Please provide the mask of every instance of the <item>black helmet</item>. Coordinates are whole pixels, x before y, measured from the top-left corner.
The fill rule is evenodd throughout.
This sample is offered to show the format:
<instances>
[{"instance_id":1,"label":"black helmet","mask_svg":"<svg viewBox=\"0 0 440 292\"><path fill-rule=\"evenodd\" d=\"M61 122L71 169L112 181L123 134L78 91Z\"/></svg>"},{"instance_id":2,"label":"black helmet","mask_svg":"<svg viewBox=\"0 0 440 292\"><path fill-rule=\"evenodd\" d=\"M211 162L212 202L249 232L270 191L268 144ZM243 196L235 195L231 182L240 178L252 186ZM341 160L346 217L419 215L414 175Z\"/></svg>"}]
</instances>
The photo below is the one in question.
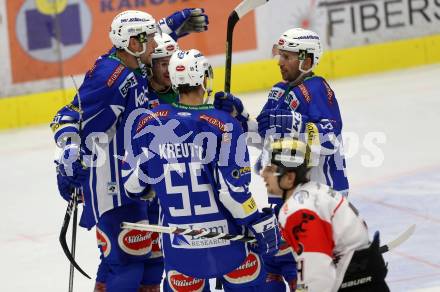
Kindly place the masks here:
<instances>
[{"instance_id":1,"label":"black helmet","mask_svg":"<svg viewBox=\"0 0 440 292\"><path fill-rule=\"evenodd\" d=\"M294 187L300 183L308 182L307 174L310 168L308 164L310 155L310 147L302 141L292 137L286 137L269 142L269 146L267 150L268 157L270 160L270 164L277 165L278 167L278 172L280 176L284 175L287 172L296 172L296 177Z\"/></svg>"}]
</instances>

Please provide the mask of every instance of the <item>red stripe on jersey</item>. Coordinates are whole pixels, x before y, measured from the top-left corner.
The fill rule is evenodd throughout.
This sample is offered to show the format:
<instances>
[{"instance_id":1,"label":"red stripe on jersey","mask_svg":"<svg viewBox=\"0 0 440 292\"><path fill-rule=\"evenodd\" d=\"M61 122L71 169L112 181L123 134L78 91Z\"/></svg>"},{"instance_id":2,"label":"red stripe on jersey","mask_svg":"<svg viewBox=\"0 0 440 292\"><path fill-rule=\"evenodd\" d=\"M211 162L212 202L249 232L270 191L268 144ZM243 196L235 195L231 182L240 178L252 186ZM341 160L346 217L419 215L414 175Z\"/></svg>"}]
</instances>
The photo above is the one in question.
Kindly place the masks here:
<instances>
[{"instance_id":1,"label":"red stripe on jersey","mask_svg":"<svg viewBox=\"0 0 440 292\"><path fill-rule=\"evenodd\" d=\"M292 214L286 219L286 223L282 230L283 236L293 248L297 254L301 254L303 252L316 252L323 253L333 258L333 250L335 246L332 235L332 227L330 223L321 219L315 212L305 209L301 209Z\"/></svg>"},{"instance_id":2,"label":"red stripe on jersey","mask_svg":"<svg viewBox=\"0 0 440 292\"><path fill-rule=\"evenodd\" d=\"M341 199L337 206L336 207L333 211L332 218L334 216L336 212L339 208L343 202L344 201L344 197L341 197Z\"/></svg>"}]
</instances>

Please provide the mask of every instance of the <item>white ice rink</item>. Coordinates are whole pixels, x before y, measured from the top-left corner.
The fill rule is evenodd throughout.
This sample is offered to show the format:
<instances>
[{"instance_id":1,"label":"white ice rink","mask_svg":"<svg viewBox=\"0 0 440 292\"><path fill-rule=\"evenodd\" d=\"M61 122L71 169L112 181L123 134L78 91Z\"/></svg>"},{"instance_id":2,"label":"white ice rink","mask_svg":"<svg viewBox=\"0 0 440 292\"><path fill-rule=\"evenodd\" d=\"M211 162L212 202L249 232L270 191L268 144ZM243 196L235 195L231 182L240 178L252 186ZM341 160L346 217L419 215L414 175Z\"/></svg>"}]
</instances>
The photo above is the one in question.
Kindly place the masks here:
<instances>
[{"instance_id":1,"label":"white ice rink","mask_svg":"<svg viewBox=\"0 0 440 292\"><path fill-rule=\"evenodd\" d=\"M382 242L388 242L413 223L417 224L416 232L409 240L384 256L390 265L387 279L392 291L440 291L440 138L437 132L440 122L440 64L414 69L330 82L337 95L343 119L347 142L346 151L349 155L347 171L351 185L350 197L368 223L371 233L380 229ZM49 126L0 132L0 199L0 291L67 291L69 264L58 243L58 235L66 208L66 204L57 193L53 161L54 146ZM98 262L98 253L94 232L79 230L77 241L77 262L90 274L94 276ZM243 96L244 103L252 113L257 113L265 101L266 93L262 92ZM92 291L94 282L75 272L74 291ZM264 187L260 178L255 175L252 188L261 205L265 202ZM377 163L377 167L367 167L367 163ZM378 147L373 149L369 141ZM378 140L370 139L378 136ZM383 161L379 160L383 153Z\"/></svg>"}]
</instances>

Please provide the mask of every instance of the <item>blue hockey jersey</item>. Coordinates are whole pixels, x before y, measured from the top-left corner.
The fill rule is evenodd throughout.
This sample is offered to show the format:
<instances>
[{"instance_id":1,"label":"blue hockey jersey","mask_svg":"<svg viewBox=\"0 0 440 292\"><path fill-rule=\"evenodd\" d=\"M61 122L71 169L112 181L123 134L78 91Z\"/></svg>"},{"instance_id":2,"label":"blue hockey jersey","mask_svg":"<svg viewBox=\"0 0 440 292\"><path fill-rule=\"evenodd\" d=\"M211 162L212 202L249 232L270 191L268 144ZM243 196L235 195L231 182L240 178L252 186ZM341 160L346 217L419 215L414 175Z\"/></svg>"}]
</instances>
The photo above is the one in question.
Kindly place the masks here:
<instances>
[{"instance_id":1,"label":"blue hockey jersey","mask_svg":"<svg viewBox=\"0 0 440 292\"><path fill-rule=\"evenodd\" d=\"M242 129L239 123L227 113L214 109L212 105L190 106L174 103L170 105L160 105L139 118L136 126L133 130L132 153L127 148L126 160L123 166L123 175L127 192L133 195L145 193L145 189L152 185L160 202L162 215L162 225L205 230L234 234L243 234L245 226L256 220L260 216L248 187L251 175L248 152ZM199 278L210 278L223 275L238 267L244 260L247 254L247 246L241 242L216 239L203 239L189 236L163 234L162 242L166 264L187 275Z\"/></svg>"},{"instance_id":2,"label":"blue hockey jersey","mask_svg":"<svg viewBox=\"0 0 440 292\"><path fill-rule=\"evenodd\" d=\"M327 185L338 191L347 193L349 186L345 171L346 166L343 151L341 134L342 128L342 121L337 100L335 94L328 84L322 77L313 76L305 79L301 84L295 86L291 86L287 83L281 82L274 85L268 96L268 99L262 110L263 111L270 109L283 109L298 112L302 115L302 122L303 128L310 136L316 137L315 143L320 145L317 157L317 161L312 161L316 167L311 168L311 179Z\"/></svg>"},{"instance_id":3,"label":"blue hockey jersey","mask_svg":"<svg viewBox=\"0 0 440 292\"><path fill-rule=\"evenodd\" d=\"M286 282L289 282L297 278L297 264L294 257L294 252L293 250L284 239L283 239L278 252L274 255L267 255L263 256L264 262L264 267L267 272L278 275L282 275ZM275 196L268 193L268 203L270 204L276 215L278 217L279 212L284 202L281 197Z\"/></svg>"},{"instance_id":4,"label":"blue hockey jersey","mask_svg":"<svg viewBox=\"0 0 440 292\"><path fill-rule=\"evenodd\" d=\"M130 203L145 204L131 200L125 193L123 186L120 181L120 160L116 158L124 156L124 125L129 115L137 108L147 107L149 93L147 79L141 75L140 70L133 70L127 67L116 57L113 48L109 53L99 57L94 65L86 74L78 93L70 104L64 107L56 114L51 125L56 143L61 147L65 138L80 133L81 141L81 148L84 153L82 160L90 167L90 175L87 184L83 186L84 198L84 208L81 218L80 225L89 229L95 225L102 214L114 208ZM81 105L81 131L79 130L80 110L78 97L80 97Z\"/></svg>"}]
</instances>

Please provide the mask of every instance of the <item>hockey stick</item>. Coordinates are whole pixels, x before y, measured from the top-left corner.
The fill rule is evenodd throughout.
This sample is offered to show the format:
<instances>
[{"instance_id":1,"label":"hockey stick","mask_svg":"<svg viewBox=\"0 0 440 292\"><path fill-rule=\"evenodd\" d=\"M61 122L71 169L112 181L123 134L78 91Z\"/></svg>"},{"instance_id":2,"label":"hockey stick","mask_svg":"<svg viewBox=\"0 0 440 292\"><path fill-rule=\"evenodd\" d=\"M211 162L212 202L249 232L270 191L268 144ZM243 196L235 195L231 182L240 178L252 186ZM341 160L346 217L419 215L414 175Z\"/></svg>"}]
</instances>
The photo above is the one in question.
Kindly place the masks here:
<instances>
[{"instance_id":1,"label":"hockey stick","mask_svg":"<svg viewBox=\"0 0 440 292\"><path fill-rule=\"evenodd\" d=\"M77 204L78 204L76 195L75 194L69 202L65 215L59 237L59 241L62 247L64 253L73 267L74 267L86 277L90 279L92 278L85 272L84 272L76 262L74 258L74 250L76 239L76 224ZM74 216L74 222L75 226L73 227L72 234L72 247L73 253L71 254L67 245L66 236L72 212ZM71 291L71 281L73 284L73 273L71 268L69 278L69 291Z\"/></svg>"},{"instance_id":2,"label":"hockey stick","mask_svg":"<svg viewBox=\"0 0 440 292\"><path fill-rule=\"evenodd\" d=\"M196 229L191 229L181 228L173 226L164 226L144 224L124 222L121 223L121 228L126 229L131 229L147 231L163 233L184 235L193 236L197 238L209 238L222 239L226 240L247 242L251 243L256 242L256 238L242 235L234 235L223 233L211 232L206 230Z\"/></svg>"},{"instance_id":3,"label":"hockey stick","mask_svg":"<svg viewBox=\"0 0 440 292\"><path fill-rule=\"evenodd\" d=\"M390 242L384 245L379 248L380 253L385 253L397 247L407 240L408 238L412 236L415 230L416 226L416 224L413 224L406 230L396 238Z\"/></svg>"},{"instance_id":4,"label":"hockey stick","mask_svg":"<svg viewBox=\"0 0 440 292\"><path fill-rule=\"evenodd\" d=\"M206 230L194 229L181 228L174 226L163 226L146 224L123 222L122 221L121 228L126 229L131 229L147 231L163 233L172 234L176 234L194 236L200 238L212 238L229 240L247 242L251 243L256 242L256 238L242 235L234 235L222 233L212 232ZM395 248L400 245L404 242L414 233L416 225L414 223L406 230L392 241L380 247L380 253L385 253Z\"/></svg>"},{"instance_id":5,"label":"hockey stick","mask_svg":"<svg viewBox=\"0 0 440 292\"><path fill-rule=\"evenodd\" d=\"M82 270L75 260L76 241L77 223L77 218L78 202L79 192L78 188L75 188L72 199L69 202L65 215L62 227L60 233L59 237L59 241L62 247L64 253L68 259L70 263L69 280L69 292L73 291L73 287L74 269L75 268L82 274L89 279L92 279L86 272ZM82 122L82 112L81 99L79 94L79 90L74 78L71 76L73 82L77 92L79 112L79 134L81 134ZM69 250L66 239L66 236L72 213L73 211L73 223L72 230L71 249L71 253Z\"/></svg>"},{"instance_id":6,"label":"hockey stick","mask_svg":"<svg viewBox=\"0 0 440 292\"><path fill-rule=\"evenodd\" d=\"M226 48L225 78L224 92L230 93L231 81L231 76L232 54L233 32L236 24L241 18L249 12L262 5L268 2L270 0L244 0L233 10L229 16L227 25Z\"/></svg>"}]
</instances>

